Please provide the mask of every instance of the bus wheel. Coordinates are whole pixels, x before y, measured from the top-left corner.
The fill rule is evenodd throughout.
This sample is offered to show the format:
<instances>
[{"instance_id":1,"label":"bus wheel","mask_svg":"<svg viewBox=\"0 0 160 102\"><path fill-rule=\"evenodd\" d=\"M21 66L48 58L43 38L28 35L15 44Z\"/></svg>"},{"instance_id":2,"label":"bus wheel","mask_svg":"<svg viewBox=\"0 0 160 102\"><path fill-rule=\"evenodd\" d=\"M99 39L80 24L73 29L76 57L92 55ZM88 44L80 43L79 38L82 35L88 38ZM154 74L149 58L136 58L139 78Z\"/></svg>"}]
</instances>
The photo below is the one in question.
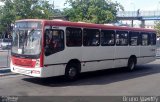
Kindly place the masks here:
<instances>
[{"instance_id":1,"label":"bus wheel","mask_svg":"<svg viewBox=\"0 0 160 102\"><path fill-rule=\"evenodd\" d=\"M127 70L130 71L134 70L136 65L136 59L132 57L130 59L129 57L128 63Z\"/></svg>"},{"instance_id":2,"label":"bus wheel","mask_svg":"<svg viewBox=\"0 0 160 102\"><path fill-rule=\"evenodd\" d=\"M76 64L70 64L68 65L67 66L65 72L65 78L69 81L75 81L77 78L79 74L79 72L78 68Z\"/></svg>"}]
</instances>

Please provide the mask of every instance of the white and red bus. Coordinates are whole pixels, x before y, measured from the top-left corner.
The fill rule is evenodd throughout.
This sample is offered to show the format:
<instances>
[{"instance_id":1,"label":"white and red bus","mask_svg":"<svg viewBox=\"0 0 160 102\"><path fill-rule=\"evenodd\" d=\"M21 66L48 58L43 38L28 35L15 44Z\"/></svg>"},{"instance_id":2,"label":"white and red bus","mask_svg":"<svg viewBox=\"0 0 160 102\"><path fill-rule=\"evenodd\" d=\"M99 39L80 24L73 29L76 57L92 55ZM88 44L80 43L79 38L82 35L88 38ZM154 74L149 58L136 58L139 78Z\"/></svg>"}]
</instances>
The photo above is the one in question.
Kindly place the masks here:
<instances>
[{"instance_id":1,"label":"white and red bus","mask_svg":"<svg viewBox=\"0 0 160 102\"><path fill-rule=\"evenodd\" d=\"M72 79L76 78L79 73L84 72L100 70L112 68L124 67L129 70L133 70L137 64L142 64L150 62L155 60L156 52L156 30L137 28L111 26L100 24L96 24L64 21L52 20L28 19L20 20L16 21L15 26L13 30L13 40L11 54L11 64L10 62L11 71L17 73L35 77L47 77L65 75L67 78Z\"/></svg>"}]
</instances>

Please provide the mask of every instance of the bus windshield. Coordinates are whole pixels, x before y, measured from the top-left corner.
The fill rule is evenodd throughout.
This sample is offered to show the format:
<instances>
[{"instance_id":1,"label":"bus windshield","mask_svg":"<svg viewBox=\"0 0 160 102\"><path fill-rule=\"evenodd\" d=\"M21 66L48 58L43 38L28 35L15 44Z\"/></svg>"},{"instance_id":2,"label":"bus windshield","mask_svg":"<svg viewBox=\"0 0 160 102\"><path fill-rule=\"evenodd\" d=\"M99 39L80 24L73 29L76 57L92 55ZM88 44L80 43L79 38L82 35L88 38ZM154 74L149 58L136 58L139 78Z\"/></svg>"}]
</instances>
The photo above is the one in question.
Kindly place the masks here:
<instances>
[{"instance_id":1,"label":"bus windshield","mask_svg":"<svg viewBox=\"0 0 160 102\"><path fill-rule=\"evenodd\" d=\"M33 30L14 30L13 32L13 36L12 49L12 53L16 54L25 55L39 55L41 51L41 40L42 34L41 30L37 30L31 29Z\"/></svg>"}]
</instances>

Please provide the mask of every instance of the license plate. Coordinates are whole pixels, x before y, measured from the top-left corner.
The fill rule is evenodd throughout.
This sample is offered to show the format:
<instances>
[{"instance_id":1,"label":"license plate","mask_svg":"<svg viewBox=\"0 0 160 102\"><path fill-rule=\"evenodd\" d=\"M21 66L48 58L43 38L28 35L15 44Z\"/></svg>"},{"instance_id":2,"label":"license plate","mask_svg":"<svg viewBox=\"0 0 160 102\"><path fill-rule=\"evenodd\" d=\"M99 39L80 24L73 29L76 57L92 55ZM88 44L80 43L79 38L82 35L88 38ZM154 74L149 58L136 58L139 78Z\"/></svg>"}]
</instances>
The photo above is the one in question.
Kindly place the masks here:
<instances>
[{"instance_id":1,"label":"license plate","mask_svg":"<svg viewBox=\"0 0 160 102\"><path fill-rule=\"evenodd\" d=\"M29 70L17 69L15 69L16 72L24 74L31 74L31 71Z\"/></svg>"}]
</instances>

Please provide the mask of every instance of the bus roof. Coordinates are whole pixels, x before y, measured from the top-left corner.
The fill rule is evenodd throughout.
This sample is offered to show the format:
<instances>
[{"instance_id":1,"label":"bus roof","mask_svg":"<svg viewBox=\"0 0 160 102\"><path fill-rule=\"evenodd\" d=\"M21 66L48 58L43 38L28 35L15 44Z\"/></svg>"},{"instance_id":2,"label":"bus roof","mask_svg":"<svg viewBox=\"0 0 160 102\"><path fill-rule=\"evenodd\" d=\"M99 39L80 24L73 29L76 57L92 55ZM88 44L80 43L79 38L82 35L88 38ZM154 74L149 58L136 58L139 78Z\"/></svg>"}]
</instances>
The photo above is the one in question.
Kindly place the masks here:
<instances>
[{"instance_id":1,"label":"bus roof","mask_svg":"<svg viewBox=\"0 0 160 102\"><path fill-rule=\"evenodd\" d=\"M152 29L139 28L131 27L130 27L114 26L102 24L87 23L85 22L74 22L59 20L54 20L38 19L21 19L23 20L18 20L15 22L28 21L39 21L44 23L44 25L57 26L63 26L72 27L76 27L91 28L99 29L110 30L123 30L134 31L149 32L156 32L156 30Z\"/></svg>"}]
</instances>

